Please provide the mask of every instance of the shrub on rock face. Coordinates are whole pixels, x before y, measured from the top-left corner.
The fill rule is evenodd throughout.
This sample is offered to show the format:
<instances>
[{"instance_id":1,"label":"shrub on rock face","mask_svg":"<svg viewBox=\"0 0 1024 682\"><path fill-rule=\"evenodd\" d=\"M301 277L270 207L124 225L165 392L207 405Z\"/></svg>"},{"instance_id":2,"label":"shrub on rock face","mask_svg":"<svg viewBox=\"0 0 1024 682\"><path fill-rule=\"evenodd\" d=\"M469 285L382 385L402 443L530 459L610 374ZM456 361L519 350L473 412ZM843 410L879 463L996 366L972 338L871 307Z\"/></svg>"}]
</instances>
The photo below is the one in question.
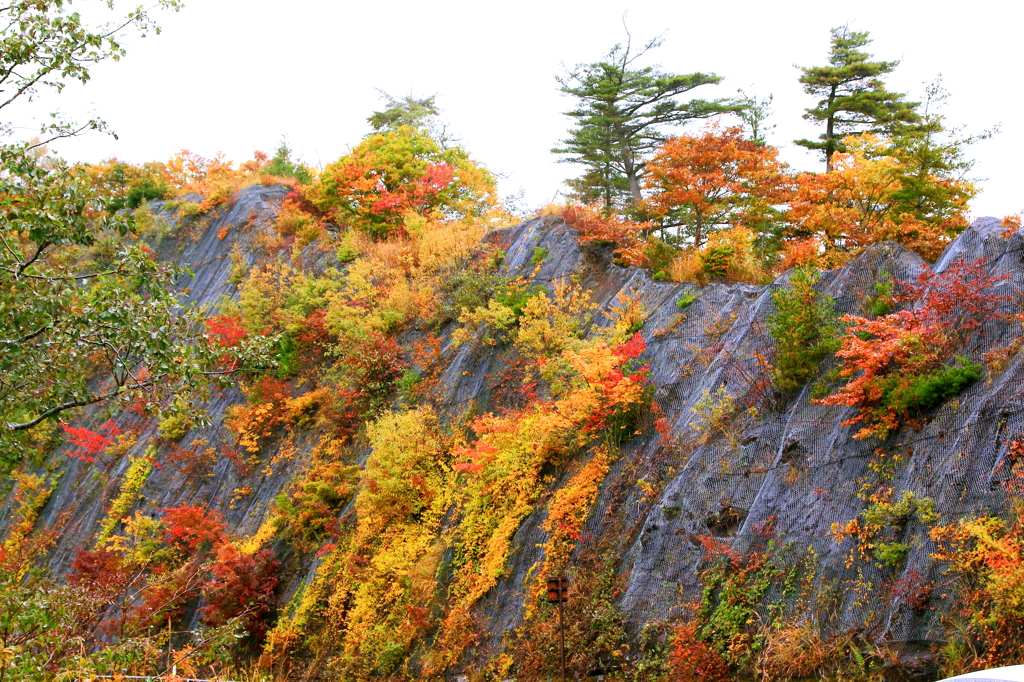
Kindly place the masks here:
<instances>
[{"instance_id":1,"label":"shrub on rock face","mask_svg":"<svg viewBox=\"0 0 1024 682\"><path fill-rule=\"evenodd\" d=\"M789 391L801 388L815 373L820 363L825 357L839 348L838 327L832 297L815 291L813 286L819 276L813 272L798 267L790 278L788 289L780 289L771 293L776 310L775 314L768 318L768 329L776 344L776 351L772 373L776 385L780 390Z\"/></svg>"},{"instance_id":2,"label":"shrub on rock face","mask_svg":"<svg viewBox=\"0 0 1024 682\"><path fill-rule=\"evenodd\" d=\"M981 366L957 355L1008 298L991 292L991 288L1005 277L988 276L981 261L970 262L958 261L941 274L923 273L916 284L907 285L908 293L900 299L919 301L918 307L885 315L872 320L848 314L841 319L848 324L848 332L836 354L842 361L841 375L850 380L832 395L817 401L824 405L842 405L859 408L858 414L842 425L864 424L855 437L864 438L875 435L883 439L902 423L916 420L925 411L963 390L981 376Z\"/></svg>"},{"instance_id":3,"label":"shrub on rock face","mask_svg":"<svg viewBox=\"0 0 1024 682\"><path fill-rule=\"evenodd\" d=\"M218 549L216 559L210 568L213 578L204 584L202 593L209 604L201 609L204 623L214 626L222 625L232 618L241 616L244 627L256 640L261 640L269 628L269 617L273 608L273 596L279 582L277 575L281 565L272 550L267 549L251 554L244 554L232 543L222 543Z\"/></svg>"}]
</instances>

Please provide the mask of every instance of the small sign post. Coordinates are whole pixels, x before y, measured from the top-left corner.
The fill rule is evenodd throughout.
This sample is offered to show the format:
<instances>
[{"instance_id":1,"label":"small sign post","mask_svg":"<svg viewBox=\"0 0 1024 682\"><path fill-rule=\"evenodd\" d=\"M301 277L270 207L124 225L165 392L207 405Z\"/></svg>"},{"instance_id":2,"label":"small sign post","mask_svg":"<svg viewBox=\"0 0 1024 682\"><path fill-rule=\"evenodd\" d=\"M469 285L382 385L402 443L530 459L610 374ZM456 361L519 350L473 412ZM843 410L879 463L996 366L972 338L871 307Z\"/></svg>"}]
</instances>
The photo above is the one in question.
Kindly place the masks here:
<instances>
[{"instance_id":1,"label":"small sign post","mask_svg":"<svg viewBox=\"0 0 1024 682\"><path fill-rule=\"evenodd\" d=\"M561 661L561 681L565 682L566 678L565 652L564 631L564 609L563 605L568 601L569 587L569 582L567 577L547 578L547 599L548 603L557 603L559 611L560 657Z\"/></svg>"}]
</instances>

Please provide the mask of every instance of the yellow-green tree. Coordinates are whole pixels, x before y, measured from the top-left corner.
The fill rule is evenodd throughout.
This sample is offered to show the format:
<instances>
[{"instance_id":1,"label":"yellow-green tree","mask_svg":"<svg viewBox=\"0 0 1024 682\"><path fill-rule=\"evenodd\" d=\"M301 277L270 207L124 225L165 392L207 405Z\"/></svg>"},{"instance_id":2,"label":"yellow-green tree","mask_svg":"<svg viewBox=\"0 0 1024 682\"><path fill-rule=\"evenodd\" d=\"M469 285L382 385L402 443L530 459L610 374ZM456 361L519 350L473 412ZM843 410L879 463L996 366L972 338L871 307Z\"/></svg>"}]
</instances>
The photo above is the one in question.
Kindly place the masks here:
<instances>
[{"instance_id":1,"label":"yellow-green tree","mask_svg":"<svg viewBox=\"0 0 1024 682\"><path fill-rule=\"evenodd\" d=\"M348 154L326 167L309 190L309 197L316 206L340 223L368 233L376 238L407 234L413 224L422 224L424 218L431 220L471 218L478 216L497 204L496 180L490 172L473 161L462 147L443 147L422 128L404 125L395 129L370 135Z\"/></svg>"}]
</instances>

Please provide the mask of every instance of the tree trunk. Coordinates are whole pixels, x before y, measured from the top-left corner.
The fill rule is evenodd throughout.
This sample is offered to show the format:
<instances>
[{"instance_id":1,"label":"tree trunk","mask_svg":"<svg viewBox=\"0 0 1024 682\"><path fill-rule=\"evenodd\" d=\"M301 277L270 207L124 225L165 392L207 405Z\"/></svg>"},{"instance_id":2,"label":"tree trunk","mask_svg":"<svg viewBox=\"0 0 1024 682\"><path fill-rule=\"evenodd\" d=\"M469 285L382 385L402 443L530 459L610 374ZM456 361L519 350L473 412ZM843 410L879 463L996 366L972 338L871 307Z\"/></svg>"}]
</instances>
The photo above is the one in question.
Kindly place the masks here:
<instances>
[{"instance_id":1,"label":"tree trunk","mask_svg":"<svg viewBox=\"0 0 1024 682\"><path fill-rule=\"evenodd\" d=\"M642 196L636 166L634 162L633 154L628 142L620 127L616 123L615 128L615 133L619 140L620 152L624 170L628 181L632 201L635 205L642 200Z\"/></svg>"},{"instance_id":2,"label":"tree trunk","mask_svg":"<svg viewBox=\"0 0 1024 682\"><path fill-rule=\"evenodd\" d=\"M831 111L836 95L837 85L832 85L828 100L828 106L829 114L827 120L825 144L826 164L826 173L830 173L833 169L832 162L832 157L835 151L834 142L834 128L835 112Z\"/></svg>"}]
</instances>

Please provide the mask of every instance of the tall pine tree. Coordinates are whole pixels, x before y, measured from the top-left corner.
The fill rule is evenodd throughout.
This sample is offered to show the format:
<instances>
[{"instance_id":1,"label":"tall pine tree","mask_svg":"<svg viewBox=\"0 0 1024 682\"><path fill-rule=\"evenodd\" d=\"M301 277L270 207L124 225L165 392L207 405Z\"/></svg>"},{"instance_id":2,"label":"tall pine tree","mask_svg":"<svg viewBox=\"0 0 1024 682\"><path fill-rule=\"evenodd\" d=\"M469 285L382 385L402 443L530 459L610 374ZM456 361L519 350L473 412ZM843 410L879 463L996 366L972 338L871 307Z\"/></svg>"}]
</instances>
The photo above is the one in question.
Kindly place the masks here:
<instances>
[{"instance_id":1,"label":"tall pine tree","mask_svg":"<svg viewBox=\"0 0 1024 682\"><path fill-rule=\"evenodd\" d=\"M801 68L803 74L799 80L808 94L821 98L815 107L807 110L805 119L825 124L825 130L817 140L800 139L794 142L799 145L824 152L827 172L832 170L832 156L837 151L845 151L842 141L843 136L854 133L873 132L890 136L912 128L920 123L921 119L917 112L918 103L905 101L905 94L888 91L880 77L892 72L899 61L871 61L873 55L859 50L871 42L868 31L852 31L846 26L831 29L831 49L828 66Z\"/></svg>"},{"instance_id":2,"label":"tall pine tree","mask_svg":"<svg viewBox=\"0 0 1024 682\"><path fill-rule=\"evenodd\" d=\"M601 61L577 65L557 78L563 92L578 98L579 107L565 113L576 121L567 138L553 152L566 156L561 161L583 165L586 169L582 177L569 183L583 201L601 201L607 209L619 203L634 204L641 200L641 183L647 156L667 138L662 126L681 124L692 119L705 118L743 108L738 101L727 99L677 101L676 97L700 86L719 83L722 78L714 74L696 73L680 75L663 72L659 66L635 67L636 60L661 44L661 38L655 38L633 53L630 43L615 45Z\"/></svg>"}]
</instances>

